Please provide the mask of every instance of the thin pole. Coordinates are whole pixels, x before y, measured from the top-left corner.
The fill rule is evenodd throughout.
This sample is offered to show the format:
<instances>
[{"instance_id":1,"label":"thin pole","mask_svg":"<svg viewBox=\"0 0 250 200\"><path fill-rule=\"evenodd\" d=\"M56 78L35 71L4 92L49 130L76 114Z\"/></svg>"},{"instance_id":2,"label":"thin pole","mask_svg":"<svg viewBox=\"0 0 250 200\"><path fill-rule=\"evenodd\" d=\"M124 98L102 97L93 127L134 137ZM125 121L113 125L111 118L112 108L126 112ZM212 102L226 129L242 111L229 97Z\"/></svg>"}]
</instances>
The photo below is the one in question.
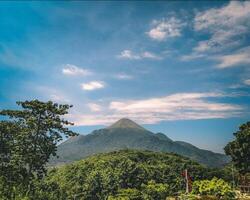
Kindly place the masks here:
<instances>
[{"instance_id":1,"label":"thin pole","mask_svg":"<svg viewBox=\"0 0 250 200\"><path fill-rule=\"evenodd\" d=\"M186 186L186 193L189 193L189 184L188 175L188 171L186 168L185 172Z\"/></svg>"}]
</instances>

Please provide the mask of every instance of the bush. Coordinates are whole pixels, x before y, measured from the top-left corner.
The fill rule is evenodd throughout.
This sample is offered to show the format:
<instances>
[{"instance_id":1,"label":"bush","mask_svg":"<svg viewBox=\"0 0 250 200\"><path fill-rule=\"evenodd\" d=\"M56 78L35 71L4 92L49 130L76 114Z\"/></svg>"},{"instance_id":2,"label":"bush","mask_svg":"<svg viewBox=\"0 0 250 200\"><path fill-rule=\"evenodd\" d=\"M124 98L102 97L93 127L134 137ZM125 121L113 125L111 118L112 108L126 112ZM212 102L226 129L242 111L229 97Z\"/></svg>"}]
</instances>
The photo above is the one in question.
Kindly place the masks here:
<instances>
[{"instance_id":1,"label":"bush","mask_svg":"<svg viewBox=\"0 0 250 200\"><path fill-rule=\"evenodd\" d=\"M214 178L211 180L194 181L193 186L192 194L205 195L213 195L221 199L232 200L230 199L235 199L235 193L232 189L230 185L222 179Z\"/></svg>"},{"instance_id":2,"label":"bush","mask_svg":"<svg viewBox=\"0 0 250 200\"><path fill-rule=\"evenodd\" d=\"M139 190L135 189L127 188L129 189L123 189L119 190L117 195L113 196L111 196L107 199L110 200L143 200L142 194Z\"/></svg>"},{"instance_id":3,"label":"bush","mask_svg":"<svg viewBox=\"0 0 250 200\"><path fill-rule=\"evenodd\" d=\"M149 181L147 185L142 184L143 196L144 198L142 199L149 200L156 200L154 199L161 200L165 200L167 195L168 195L169 191L169 186L166 184L159 183L155 183L155 181Z\"/></svg>"}]
</instances>

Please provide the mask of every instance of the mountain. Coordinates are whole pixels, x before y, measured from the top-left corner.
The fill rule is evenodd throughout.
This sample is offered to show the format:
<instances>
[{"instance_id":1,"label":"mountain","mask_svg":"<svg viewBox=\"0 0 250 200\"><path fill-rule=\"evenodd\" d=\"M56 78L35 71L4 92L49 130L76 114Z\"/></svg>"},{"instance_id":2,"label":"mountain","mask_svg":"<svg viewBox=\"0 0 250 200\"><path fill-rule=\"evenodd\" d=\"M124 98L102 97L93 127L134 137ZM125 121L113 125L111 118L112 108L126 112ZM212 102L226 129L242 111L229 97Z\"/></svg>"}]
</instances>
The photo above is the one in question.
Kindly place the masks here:
<instances>
[{"instance_id":1,"label":"mountain","mask_svg":"<svg viewBox=\"0 0 250 200\"><path fill-rule=\"evenodd\" d=\"M126 118L123 118L119 120L112 125L107 128L108 129L124 128L128 128L140 130L147 130L145 129L141 126L131 120Z\"/></svg>"},{"instance_id":2,"label":"mountain","mask_svg":"<svg viewBox=\"0 0 250 200\"><path fill-rule=\"evenodd\" d=\"M205 167L187 158L174 154L159 152L132 150L121 150L102 154L94 155L79 161L60 167L54 169L49 173L47 182L53 185L53 190L47 191L51 196L54 192L56 195L61 194L65 197L61 199L80 199L85 200L112 199L150 199L165 200L167 195L172 195L185 190L184 180L181 173L186 169L193 180L210 179L215 176L219 178L223 177L223 173L214 173L214 170ZM137 198L133 197L135 192L138 194ZM150 190L154 192L146 192ZM146 194L148 198L144 198Z\"/></svg>"},{"instance_id":3,"label":"mountain","mask_svg":"<svg viewBox=\"0 0 250 200\"><path fill-rule=\"evenodd\" d=\"M129 149L148 150L160 152L172 152L189 158L200 163L210 167L217 167L225 165L229 161L228 157L222 154L216 153L206 150L200 149L188 143L180 141L173 141L164 134L162 133L157 133L155 134L147 130L141 126L129 119L123 118L125 119L121 119L112 125L106 128L93 131L93 132L87 135L81 135L73 137L58 146L57 154L60 158L53 158L50 163L53 165L58 165L75 161L97 153L102 153L109 152L117 150L125 149Z\"/></svg>"}]
</instances>

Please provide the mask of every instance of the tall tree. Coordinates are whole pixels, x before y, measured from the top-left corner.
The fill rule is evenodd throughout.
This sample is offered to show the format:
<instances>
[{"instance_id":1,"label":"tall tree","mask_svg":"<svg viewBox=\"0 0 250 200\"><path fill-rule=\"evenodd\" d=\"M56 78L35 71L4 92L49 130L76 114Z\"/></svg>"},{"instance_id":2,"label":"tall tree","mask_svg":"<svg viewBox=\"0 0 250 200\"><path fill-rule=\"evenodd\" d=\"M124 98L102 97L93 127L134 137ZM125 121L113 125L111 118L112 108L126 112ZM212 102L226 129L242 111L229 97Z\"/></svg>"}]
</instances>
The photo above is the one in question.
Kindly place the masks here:
<instances>
[{"instance_id":1,"label":"tall tree","mask_svg":"<svg viewBox=\"0 0 250 200\"><path fill-rule=\"evenodd\" d=\"M231 156L232 160L239 172L243 174L250 173L250 122L247 122L239 127L239 130L233 135L236 137L235 140L227 144L225 148L224 149L226 154Z\"/></svg>"},{"instance_id":2,"label":"tall tree","mask_svg":"<svg viewBox=\"0 0 250 200\"><path fill-rule=\"evenodd\" d=\"M4 110L0 111L0 115L8 116L9 120L1 121L0 126L0 140L1 146L0 153L1 163L0 176L5 177L7 172L6 165L11 172L5 180L11 185L10 182L15 177L21 176L22 186L27 186L27 193L30 193L32 189L30 184L33 179L40 178L44 176L46 172L46 166L51 156L56 156L57 143L63 139L63 135L67 137L77 135L76 133L68 129L66 125L72 125L74 124L62 118L63 115L68 114L68 109L73 106L67 105L63 105L51 102L43 102L36 100L20 102L16 103L23 108L20 110Z\"/></svg>"}]
</instances>

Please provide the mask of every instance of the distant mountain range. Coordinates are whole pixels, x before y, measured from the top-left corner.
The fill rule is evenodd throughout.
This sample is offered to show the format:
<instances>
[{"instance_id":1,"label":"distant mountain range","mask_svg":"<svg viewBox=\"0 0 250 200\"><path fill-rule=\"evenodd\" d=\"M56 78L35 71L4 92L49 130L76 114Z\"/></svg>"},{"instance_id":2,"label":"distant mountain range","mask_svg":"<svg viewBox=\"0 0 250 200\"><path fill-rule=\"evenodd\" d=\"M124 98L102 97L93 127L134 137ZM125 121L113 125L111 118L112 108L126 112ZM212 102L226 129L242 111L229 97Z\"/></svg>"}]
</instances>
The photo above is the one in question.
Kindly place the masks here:
<instances>
[{"instance_id":1,"label":"distant mountain range","mask_svg":"<svg viewBox=\"0 0 250 200\"><path fill-rule=\"evenodd\" d=\"M130 149L147 150L163 152L170 152L185 156L193 160L210 167L219 167L224 165L229 162L229 158L223 154L215 153L211 151L200 149L191 144L185 142L179 141L174 141L169 138L163 133L153 133L147 130L129 119L123 118L107 128L96 130L91 133L87 135L81 135L73 137L67 140L58 146L57 155L58 153L59 158L53 158L50 163L53 165L58 165L72 162L86 157L98 153L102 153L109 152L117 150L126 149Z\"/></svg>"}]
</instances>

